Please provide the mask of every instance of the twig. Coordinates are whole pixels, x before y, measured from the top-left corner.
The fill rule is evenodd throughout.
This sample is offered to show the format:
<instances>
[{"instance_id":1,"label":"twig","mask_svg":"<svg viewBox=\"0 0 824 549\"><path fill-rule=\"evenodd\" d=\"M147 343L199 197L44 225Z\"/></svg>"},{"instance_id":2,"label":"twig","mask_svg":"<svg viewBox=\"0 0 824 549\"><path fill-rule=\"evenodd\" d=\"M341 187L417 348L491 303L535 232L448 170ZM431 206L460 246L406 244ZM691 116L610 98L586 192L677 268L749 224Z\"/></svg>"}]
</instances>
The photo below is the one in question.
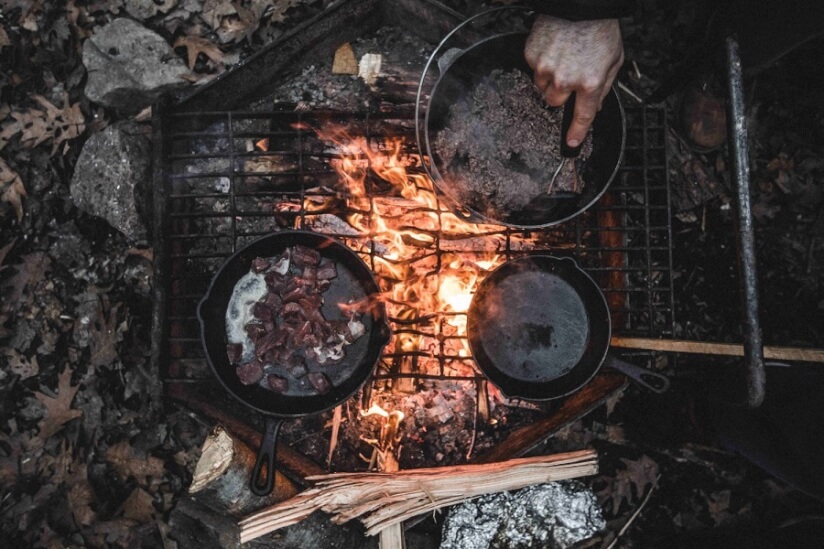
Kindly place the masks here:
<instances>
[{"instance_id":1,"label":"twig","mask_svg":"<svg viewBox=\"0 0 824 549\"><path fill-rule=\"evenodd\" d=\"M613 549L621 537L640 514L640 513L646 505L657 485L661 477L660 473L656 478L652 486L651 486L644 499L629 519L617 534L615 538L606 549Z\"/></svg>"},{"instance_id":2,"label":"twig","mask_svg":"<svg viewBox=\"0 0 824 549\"><path fill-rule=\"evenodd\" d=\"M640 104L644 101L637 95L633 92L625 85L621 82L616 80L617 87L623 91Z\"/></svg>"},{"instance_id":3,"label":"twig","mask_svg":"<svg viewBox=\"0 0 824 549\"><path fill-rule=\"evenodd\" d=\"M329 452L327 459L327 468L331 468L331 463L333 455L337 445L342 418L342 405L340 405L336 407L335 406L332 423L332 429Z\"/></svg>"}]
</instances>

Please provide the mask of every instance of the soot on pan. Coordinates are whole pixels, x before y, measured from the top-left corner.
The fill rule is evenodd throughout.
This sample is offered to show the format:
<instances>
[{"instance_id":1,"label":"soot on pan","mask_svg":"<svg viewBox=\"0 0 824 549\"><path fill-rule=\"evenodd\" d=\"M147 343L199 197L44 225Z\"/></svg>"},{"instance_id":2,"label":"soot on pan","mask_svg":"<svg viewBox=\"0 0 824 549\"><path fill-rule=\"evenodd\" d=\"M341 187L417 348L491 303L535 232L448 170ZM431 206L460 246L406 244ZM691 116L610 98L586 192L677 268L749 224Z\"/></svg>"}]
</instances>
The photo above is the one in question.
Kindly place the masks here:
<instances>
[{"instance_id":1,"label":"soot on pan","mask_svg":"<svg viewBox=\"0 0 824 549\"><path fill-rule=\"evenodd\" d=\"M287 249L278 257L253 259L250 271L236 283L226 316L228 344L227 355L241 382L247 385L258 384L278 394L324 394L332 388L333 380L326 368L332 368L346 356L345 348L366 332L357 312L347 312L345 318L329 320L323 315L324 295L339 274L335 262L321 256L317 250L298 245Z\"/></svg>"}]
</instances>

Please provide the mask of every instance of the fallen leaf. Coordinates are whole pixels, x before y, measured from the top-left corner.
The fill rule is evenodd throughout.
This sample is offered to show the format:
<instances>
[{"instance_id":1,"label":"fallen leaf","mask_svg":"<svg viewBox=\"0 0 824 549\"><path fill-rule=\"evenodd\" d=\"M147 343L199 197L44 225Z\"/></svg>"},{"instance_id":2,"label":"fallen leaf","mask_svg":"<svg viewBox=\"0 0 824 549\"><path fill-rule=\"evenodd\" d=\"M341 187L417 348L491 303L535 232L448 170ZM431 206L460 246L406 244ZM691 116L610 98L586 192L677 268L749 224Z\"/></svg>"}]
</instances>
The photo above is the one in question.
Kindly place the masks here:
<instances>
[{"instance_id":1,"label":"fallen leaf","mask_svg":"<svg viewBox=\"0 0 824 549\"><path fill-rule=\"evenodd\" d=\"M8 35L5 30L1 25L0 27L0 48L11 45L11 40L9 39Z\"/></svg>"},{"instance_id":2,"label":"fallen leaf","mask_svg":"<svg viewBox=\"0 0 824 549\"><path fill-rule=\"evenodd\" d=\"M154 520L155 516L155 509L153 505L153 498L148 492L141 488L136 488L122 504L115 515L121 515L125 518L134 520L140 523L148 523Z\"/></svg>"},{"instance_id":3,"label":"fallen leaf","mask_svg":"<svg viewBox=\"0 0 824 549\"><path fill-rule=\"evenodd\" d=\"M354 53L354 51L350 43L346 42L337 48L334 55L332 71L333 74L341 74L358 75L358 63Z\"/></svg>"},{"instance_id":4,"label":"fallen leaf","mask_svg":"<svg viewBox=\"0 0 824 549\"><path fill-rule=\"evenodd\" d=\"M180 36L174 43L174 48L183 47L187 48L188 62L189 69L194 69L199 54L202 53L208 57L216 66L221 66L224 54L219 47L209 40L201 37L193 36Z\"/></svg>"},{"instance_id":5,"label":"fallen leaf","mask_svg":"<svg viewBox=\"0 0 824 549\"><path fill-rule=\"evenodd\" d=\"M239 42L245 39L250 40L253 34L259 29L262 17L272 9L277 10L277 6L273 6L273 0L252 0L242 3L238 2L228 3L222 0L207 0L203 6L202 15L204 20L217 34L221 43ZM285 0L290 3L295 0Z\"/></svg>"},{"instance_id":6,"label":"fallen leaf","mask_svg":"<svg viewBox=\"0 0 824 549\"><path fill-rule=\"evenodd\" d=\"M271 21L278 23L283 23L286 19L286 12L291 9L305 2L305 0L276 0L273 4L273 8L271 12L268 11Z\"/></svg>"},{"instance_id":7,"label":"fallen leaf","mask_svg":"<svg viewBox=\"0 0 824 549\"><path fill-rule=\"evenodd\" d=\"M141 484L145 486L150 485L151 479L160 480L164 472L164 462L160 459L138 451L126 440L108 448L105 458L115 469L124 481L133 476Z\"/></svg>"},{"instance_id":8,"label":"fallen leaf","mask_svg":"<svg viewBox=\"0 0 824 549\"><path fill-rule=\"evenodd\" d=\"M96 501L94 490L90 482L86 478L73 483L67 495L74 519L78 526L87 526L95 522L97 516L90 505Z\"/></svg>"},{"instance_id":9,"label":"fallen leaf","mask_svg":"<svg viewBox=\"0 0 824 549\"><path fill-rule=\"evenodd\" d=\"M31 361L14 349L10 349L7 355L8 363L10 369L13 374L18 375L24 380L39 374L39 367L36 356L32 356Z\"/></svg>"},{"instance_id":10,"label":"fallen leaf","mask_svg":"<svg viewBox=\"0 0 824 549\"><path fill-rule=\"evenodd\" d=\"M6 245L0 249L0 271L2 271L4 267L3 264L4 261L9 252L17 242L17 238L15 238Z\"/></svg>"},{"instance_id":11,"label":"fallen leaf","mask_svg":"<svg viewBox=\"0 0 824 549\"><path fill-rule=\"evenodd\" d=\"M117 327L117 316L119 305L110 306L106 303L102 302L98 306L98 311L90 331L91 335L90 346L91 355L90 360L90 365L95 368L99 366L108 367L118 358L117 345L120 338L120 331Z\"/></svg>"},{"instance_id":12,"label":"fallen leaf","mask_svg":"<svg viewBox=\"0 0 824 549\"><path fill-rule=\"evenodd\" d=\"M24 452L24 437L17 431L15 422L8 422L11 426L11 431L8 435L0 431L0 440L8 449L7 453L3 446L0 446L0 486L10 486L14 484L18 477L20 469L20 465L19 461Z\"/></svg>"},{"instance_id":13,"label":"fallen leaf","mask_svg":"<svg viewBox=\"0 0 824 549\"><path fill-rule=\"evenodd\" d=\"M39 438L44 441L61 430L67 422L82 416L82 411L71 408L71 404L80 386L72 387L71 382L72 371L67 365L58 377L57 397L53 398L37 391L34 396L46 407L46 416L38 423L39 431Z\"/></svg>"},{"instance_id":14,"label":"fallen leaf","mask_svg":"<svg viewBox=\"0 0 824 549\"><path fill-rule=\"evenodd\" d=\"M36 251L22 257L23 262L21 266L16 267L17 271L10 277L2 288L4 293L0 310L7 312L19 309L23 301L26 289L29 289L28 295L31 300L33 296L33 290L39 282L43 280L51 266L51 260L45 252Z\"/></svg>"},{"instance_id":15,"label":"fallen leaf","mask_svg":"<svg viewBox=\"0 0 824 549\"><path fill-rule=\"evenodd\" d=\"M624 501L631 503L641 498L649 486L653 485L658 475L658 466L656 462L646 455L642 455L638 460L621 459L627 468L617 470L614 477L602 476L601 478L608 481L606 487L597 493L603 503L611 502L611 512L616 515L621 505Z\"/></svg>"},{"instance_id":16,"label":"fallen leaf","mask_svg":"<svg viewBox=\"0 0 824 549\"><path fill-rule=\"evenodd\" d=\"M22 222L23 214L22 198L27 196L26 190L21 179L17 173L9 167L7 163L0 157L0 200L7 203L11 204L14 209L18 222Z\"/></svg>"},{"instance_id":17,"label":"fallen leaf","mask_svg":"<svg viewBox=\"0 0 824 549\"><path fill-rule=\"evenodd\" d=\"M20 134L22 147L31 149L47 141L52 141L52 156L64 142L68 145L68 141L80 135L85 130L85 119L80 108L80 103L70 104L68 94L64 93L63 107L59 108L42 96L34 94L33 98L46 110L31 108L25 111L14 111L10 114L13 120L4 124L0 133L0 150L4 147L13 136Z\"/></svg>"}]
</instances>

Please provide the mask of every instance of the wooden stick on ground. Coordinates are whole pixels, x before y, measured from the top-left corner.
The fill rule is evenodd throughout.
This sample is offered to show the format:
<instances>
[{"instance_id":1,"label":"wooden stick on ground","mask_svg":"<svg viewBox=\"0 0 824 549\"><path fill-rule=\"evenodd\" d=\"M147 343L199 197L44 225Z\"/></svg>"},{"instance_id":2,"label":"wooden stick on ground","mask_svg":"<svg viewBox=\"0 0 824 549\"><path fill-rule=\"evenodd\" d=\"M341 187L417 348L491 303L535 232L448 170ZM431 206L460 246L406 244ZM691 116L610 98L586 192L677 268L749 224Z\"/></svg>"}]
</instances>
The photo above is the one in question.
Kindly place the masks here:
<instances>
[{"instance_id":1,"label":"wooden stick on ground","mask_svg":"<svg viewBox=\"0 0 824 549\"><path fill-rule=\"evenodd\" d=\"M597 473L597 454L593 449L562 454L517 459L496 463L419 469L389 473L344 473L318 476L307 479L318 483L314 487L285 502L254 514L241 521L241 541L246 542L283 527L299 522L319 509L331 514L333 522L340 523L357 518L366 526L368 535L374 535L392 525L401 523L409 518L486 494L517 489L536 484L580 477Z\"/></svg>"},{"instance_id":2,"label":"wooden stick on ground","mask_svg":"<svg viewBox=\"0 0 824 549\"><path fill-rule=\"evenodd\" d=\"M742 344L715 343L680 340L616 337L612 338L611 343L612 347L668 352L731 356L744 356L744 349ZM764 346L763 350L765 359L789 361L824 362L824 349L789 347Z\"/></svg>"}]
</instances>

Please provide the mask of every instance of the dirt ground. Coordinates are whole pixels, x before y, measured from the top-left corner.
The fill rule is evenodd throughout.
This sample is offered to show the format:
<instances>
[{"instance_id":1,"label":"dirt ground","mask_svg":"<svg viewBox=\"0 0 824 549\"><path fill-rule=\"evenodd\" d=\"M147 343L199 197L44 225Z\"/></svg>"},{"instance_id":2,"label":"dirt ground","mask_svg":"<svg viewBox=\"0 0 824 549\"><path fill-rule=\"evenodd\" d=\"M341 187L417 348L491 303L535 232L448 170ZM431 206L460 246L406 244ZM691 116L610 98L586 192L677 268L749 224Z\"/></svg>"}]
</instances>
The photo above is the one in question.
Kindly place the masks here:
<instances>
[{"instance_id":1,"label":"dirt ground","mask_svg":"<svg viewBox=\"0 0 824 549\"><path fill-rule=\"evenodd\" d=\"M80 55L82 44L99 26L119 15L130 15L161 34L189 64L191 80L209 79L326 7L326 0L251 1L248 10L221 8L209 0L135 2L146 10L128 12L119 0L75 0L64 3L9 0L0 7L0 357L0 536L8 547L180 547L168 519L190 482L209 423L164 400L159 382L149 371L153 250L147 242L131 242L103 221L78 211L69 194L69 184L84 141L123 117L89 101L84 95L85 72ZM673 363L673 389L666 397L652 396L631 387L622 399L604 406L551 439L542 452L595 446L602 458L600 475L587 482L598 496L608 522L607 530L583 546L604 548L617 538L617 547L799 546L824 532L824 505L812 495L823 476L816 460L823 439L819 404L806 400L822 382L815 365L777 365L769 368L767 408L755 415L728 406L738 379L734 360L680 357ZM770 345L824 348L824 85L822 40L816 40L745 81L750 137L753 207L764 341ZM677 338L734 342L741 338L729 147L697 157L721 192L698 207L679 212L674 222ZM642 2L635 17L623 25L627 60L618 80L642 97L660 85L689 48L687 29L695 14L691 3ZM421 547L438 545L438 522L430 521L417 526L411 536ZM447 2L463 13L479 9L478 2ZM672 113L678 112L678 92L668 98ZM755 421L761 432L745 430ZM767 449L752 440L772 442Z\"/></svg>"}]
</instances>

